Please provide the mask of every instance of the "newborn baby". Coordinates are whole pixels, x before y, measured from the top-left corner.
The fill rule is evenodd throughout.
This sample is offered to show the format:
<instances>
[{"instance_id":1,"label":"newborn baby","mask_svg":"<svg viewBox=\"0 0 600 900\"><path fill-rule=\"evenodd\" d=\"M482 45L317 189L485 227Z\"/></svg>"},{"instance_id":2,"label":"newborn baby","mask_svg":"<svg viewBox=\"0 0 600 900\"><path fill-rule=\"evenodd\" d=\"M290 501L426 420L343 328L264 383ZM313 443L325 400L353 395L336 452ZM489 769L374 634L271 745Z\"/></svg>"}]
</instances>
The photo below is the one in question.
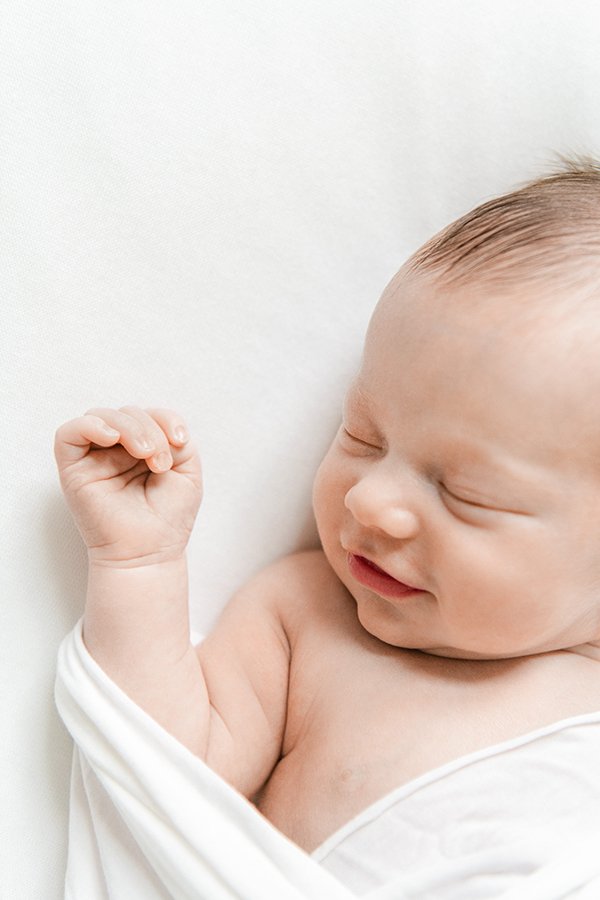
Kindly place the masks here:
<instances>
[{"instance_id":1,"label":"newborn baby","mask_svg":"<svg viewBox=\"0 0 600 900\"><path fill-rule=\"evenodd\" d=\"M55 451L63 491L89 553L89 580L83 627L84 643L101 668L146 712L257 806L272 823L309 853L356 814L391 790L455 759L571 717L600 710L600 359L600 170L590 164L548 177L479 207L434 237L403 266L385 290L369 325L361 367L346 396L342 424L316 475L313 500L322 549L285 557L258 574L231 599L213 631L197 649L190 642L185 549L202 496L200 461L181 416L166 409L93 409L57 429Z\"/></svg>"}]
</instances>

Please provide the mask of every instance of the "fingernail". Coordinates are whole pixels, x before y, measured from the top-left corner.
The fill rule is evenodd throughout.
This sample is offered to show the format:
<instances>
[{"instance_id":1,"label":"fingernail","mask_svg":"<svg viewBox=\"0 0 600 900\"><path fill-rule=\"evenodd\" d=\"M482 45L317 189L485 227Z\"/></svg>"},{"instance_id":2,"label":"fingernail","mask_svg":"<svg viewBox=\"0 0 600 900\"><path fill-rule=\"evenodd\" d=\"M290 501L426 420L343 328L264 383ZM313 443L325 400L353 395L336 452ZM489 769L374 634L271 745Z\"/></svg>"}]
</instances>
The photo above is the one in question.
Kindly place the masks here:
<instances>
[{"instance_id":1,"label":"fingernail","mask_svg":"<svg viewBox=\"0 0 600 900\"><path fill-rule=\"evenodd\" d=\"M182 426L178 426L174 431L174 437L177 441L182 443L187 441L188 437L186 430Z\"/></svg>"},{"instance_id":2,"label":"fingernail","mask_svg":"<svg viewBox=\"0 0 600 900\"><path fill-rule=\"evenodd\" d=\"M171 463L171 459L169 454L165 452L162 452L153 457L153 460L156 467L162 469L166 469L170 468Z\"/></svg>"},{"instance_id":3,"label":"fingernail","mask_svg":"<svg viewBox=\"0 0 600 900\"><path fill-rule=\"evenodd\" d=\"M138 443L142 450L146 452L151 450L154 449L154 445L146 439L138 439Z\"/></svg>"}]
</instances>

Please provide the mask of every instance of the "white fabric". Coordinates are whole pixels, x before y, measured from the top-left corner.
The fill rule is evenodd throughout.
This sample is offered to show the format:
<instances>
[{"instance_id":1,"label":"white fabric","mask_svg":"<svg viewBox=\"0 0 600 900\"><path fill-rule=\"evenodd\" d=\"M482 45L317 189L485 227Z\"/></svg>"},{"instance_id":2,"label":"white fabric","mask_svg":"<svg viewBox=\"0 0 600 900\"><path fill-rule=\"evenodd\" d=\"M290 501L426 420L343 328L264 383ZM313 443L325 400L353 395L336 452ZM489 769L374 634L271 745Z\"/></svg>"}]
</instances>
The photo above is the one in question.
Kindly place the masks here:
<instances>
[{"instance_id":1,"label":"white fabric","mask_svg":"<svg viewBox=\"0 0 600 900\"><path fill-rule=\"evenodd\" d=\"M379 292L411 249L470 206L545 171L556 153L600 148L600 5L593 0L377 0L3 0L0 4L0 363L2 501L0 505L1 604L0 889L3 900L61 900L65 857L71 744L53 708L51 693L57 646L82 613L86 568L85 553L58 489L51 449L56 426L94 404L171 405L187 416L203 457L207 495L190 544L191 604L195 626L205 631L235 587L264 563L315 540L310 515L310 486L315 467L335 427L344 386L355 366L364 326Z\"/></svg>"},{"instance_id":2,"label":"white fabric","mask_svg":"<svg viewBox=\"0 0 600 900\"><path fill-rule=\"evenodd\" d=\"M61 644L56 690L58 708L77 745L73 768L67 900L169 900L301 900L348 900L359 895L373 900L538 900L600 896L600 830L600 713L571 719L471 755L436 770L391 793L342 828L309 857L275 829L251 805L149 718L107 677L87 653L79 625Z\"/></svg>"},{"instance_id":3,"label":"white fabric","mask_svg":"<svg viewBox=\"0 0 600 900\"><path fill-rule=\"evenodd\" d=\"M299 900L303 898L346 900L348 892L270 825L250 804L154 722L114 685L86 652L79 625L61 645L56 690L57 706L78 747L73 765L67 900L169 900L221 900L228 897L243 900Z\"/></svg>"},{"instance_id":4,"label":"white fabric","mask_svg":"<svg viewBox=\"0 0 600 900\"><path fill-rule=\"evenodd\" d=\"M504 896L511 889L529 890L530 876L566 854L571 879L571 853L596 836L591 858L593 873L600 873L597 849L600 845L600 712L565 720L468 755L419 777L387 795L335 833L312 856L361 896L396 879L406 895L433 900L483 900ZM582 867L582 881L589 876Z\"/></svg>"}]
</instances>

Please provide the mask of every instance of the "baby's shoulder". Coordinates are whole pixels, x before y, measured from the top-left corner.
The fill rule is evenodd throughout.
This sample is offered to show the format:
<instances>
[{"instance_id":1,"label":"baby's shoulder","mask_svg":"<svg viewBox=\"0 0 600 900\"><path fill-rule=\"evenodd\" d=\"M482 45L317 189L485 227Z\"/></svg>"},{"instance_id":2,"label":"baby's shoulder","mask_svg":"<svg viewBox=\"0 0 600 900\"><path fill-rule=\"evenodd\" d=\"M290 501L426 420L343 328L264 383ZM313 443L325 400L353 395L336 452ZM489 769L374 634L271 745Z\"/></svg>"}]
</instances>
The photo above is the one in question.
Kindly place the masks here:
<instances>
[{"instance_id":1,"label":"baby's shoulder","mask_svg":"<svg viewBox=\"0 0 600 900\"><path fill-rule=\"evenodd\" d=\"M511 660L500 661L489 665L497 670L497 675L481 685L483 698L487 697L489 707L500 722L504 720L519 733L578 716L600 713L600 663L561 650Z\"/></svg>"},{"instance_id":2,"label":"baby's shoulder","mask_svg":"<svg viewBox=\"0 0 600 900\"><path fill-rule=\"evenodd\" d=\"M312 549L287 554L262 567L256 572L237 590L236 594L252 594L277 599L282 603L293 603L298 600L298 595L308 592L312 593L338 581L330 567L322 550Z\"/></svg>"},{"instance_id":3,"label":"baby's shoulder","mask_svg":"<svg viewBox=\"0 0 600 900\"><path fill-rule=\"evenodd\" d=\"M265 567L254 577L255 582L261 581L282 598L292 602L297 601L299 595L307 598L321 595L325 592L338 591L343 588L337 577L331 568L322 550L318 549L311 549L291 553L276 560Z\"/></svg>"},{"instance_id":4,"label":"baby's shoulder","mask_svg":"<svg viewBox=\"0 0 600 900\"><path fill-rule=\"evenodd\" d=\"M566 716L600 712L600 659L576 652L561 650L539 656L536 661L537 667L536 671L537 679L536 683L545 686L548 701L552 708L559 709Z\"/></svg>"},{"instance_id":5,"label":"baby's shoulder","mask_svg":"<svg viewBox=\"0 0 600 900\"><path fill-rule=\"evenodd\" d=\"M263 570L276 574L287 579L299 578L303 584L308 576L311 582L319 583L324 580L333 579L337 581L337 577L331 568L322 549L318 548L296 551L279 558Z\"/></svg>"},{"instance_id":6,"label":"baby's shoulder","mask_svg":"<svg viewBox=\"0 0 600 900\"><path fill-rule=\"evenodd\" d=\"M263 569L254 577L264 585L268 585L268 592L276 604L278 616L292 641L301 631L306 638L310 632L321 631L328 626L339 628L349 615L350 599L345 587L339 580L321 549L311 549L292 553L280 558Z\"/></svg>"}]
</instances>

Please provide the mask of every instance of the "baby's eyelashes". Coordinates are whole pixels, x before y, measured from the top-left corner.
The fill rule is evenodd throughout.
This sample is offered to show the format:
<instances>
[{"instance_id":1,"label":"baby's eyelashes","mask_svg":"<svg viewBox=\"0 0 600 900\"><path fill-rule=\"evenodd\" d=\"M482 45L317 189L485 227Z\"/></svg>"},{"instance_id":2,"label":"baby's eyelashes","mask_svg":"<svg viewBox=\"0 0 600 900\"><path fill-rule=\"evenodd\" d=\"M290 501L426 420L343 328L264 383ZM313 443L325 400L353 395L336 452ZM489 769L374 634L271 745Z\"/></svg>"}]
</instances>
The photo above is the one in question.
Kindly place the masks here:
<instances>
[{"instance_id":1,"label":"baby's eyelashes","mask_svg":"<svg viewBox=\"0 0 600 900\"><path fill-rule=\"evenodd\" d=\"M345 439L347 443L369 450L381 450L382 448L375 438L367 435L361 436L350 431L343 424L341 427L341 434L343 439Z\"/></svg>"},{"instance_id":2,"label":"baby's eyelashes","mask_svg":"<svg viewBox=\"0 0 600 900\"><path fill-rule=\"evenodd\" d=\"M450 490L443 482L439 482L439 488L441 493L449 508L455 506L473 515L481 515L499 513L507 513L515 515L531 515L533 514L521 509L515 508L511 505L503 502L480 497L472 496L468 497Z\"/></svg>"}]
</instances>

